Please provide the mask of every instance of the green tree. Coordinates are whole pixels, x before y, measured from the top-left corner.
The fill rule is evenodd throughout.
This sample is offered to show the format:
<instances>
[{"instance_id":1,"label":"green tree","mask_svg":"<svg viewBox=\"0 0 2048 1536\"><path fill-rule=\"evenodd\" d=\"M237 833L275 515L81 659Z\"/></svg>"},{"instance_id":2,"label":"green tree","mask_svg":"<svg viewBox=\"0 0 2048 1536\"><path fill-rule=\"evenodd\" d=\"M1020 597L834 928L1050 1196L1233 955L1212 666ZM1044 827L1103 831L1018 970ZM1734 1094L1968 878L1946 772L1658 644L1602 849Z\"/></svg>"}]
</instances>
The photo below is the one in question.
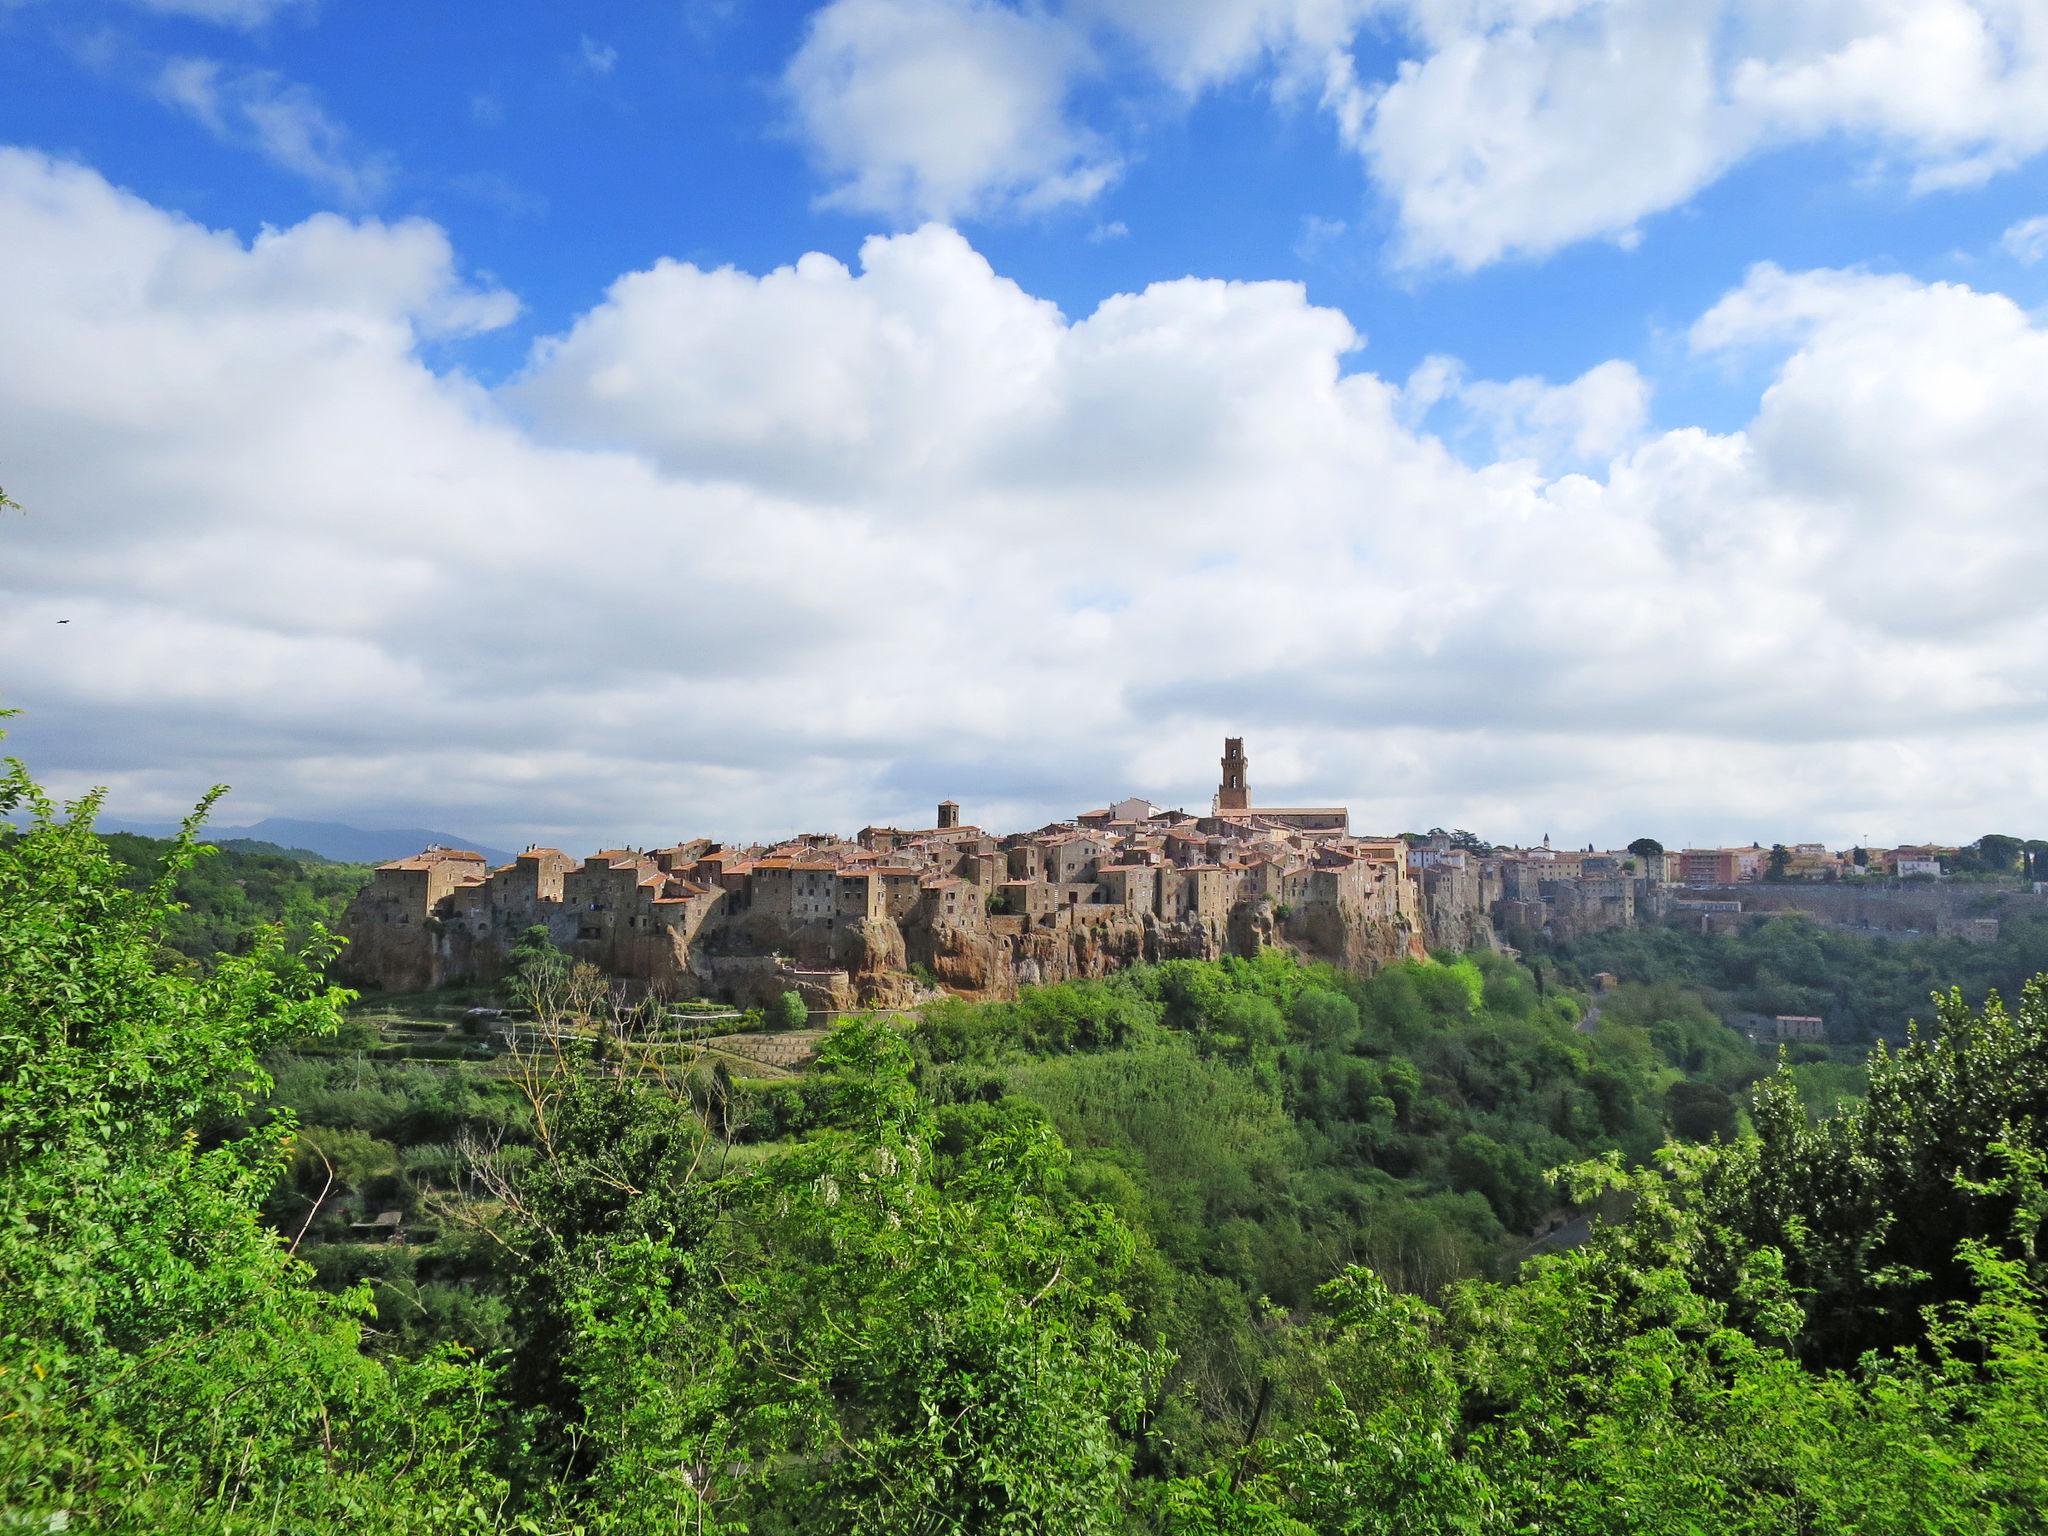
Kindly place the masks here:
<instances>
[{"instance_id":1,"label":"green tree","mask_svg":"<svg viewBox=\"0 0 2048 1536\"><path fill-rule=\"evenodd\" d=\"M1627 851L1642 859L1665 853L1664 845L1656 839L1642 836L1627 844Z\"/></svg>"},{"instance_id":2,"label":"green tree","mask_svg":"<svg viewBox=\"0 0 2048 1536\"><path fill-rule=\"evenodd\" d=\"M550 931L545 925L536 924L528 927L510 947L506 957L506 978L509 989L517 997L532 997L536 990L566 979L572 967L572 958L554 944Z\"/></svg>"},{"instance_id":3,"label":"green tree","mask_svg":"<svg viewBox=\"0 0 2048 1536\"><path fill-rule=\"evenodd\" d=\"M1767 859L1767 878L1774 880L1781 880L1785 878L1792 858L1789 851L1782 843L1772 845Z\"/></svg>"},{"instance_id":4,"label":"green tree","mask_svg":"<svg viewBox=\"0 0 2048 1536\"><path fill-rule=\"evenodd\" d=\"M523 1302L526 1328L547 1354L525 1384L573 1498L561 1513L605 1530L892 1532L910 1530L1120 1531L1133 1424L1154 1361L1122 1336L1127 1311L1114 1286L1133 1254L1130 1233L1109 1213L1069 1194L1066 1152L1042 1121L1009 1121L942 1166L902 1037L887 1024L857 1019L832 1032L819 1061L828 1089L827 1124L807 1140L746 1168L712 1173L702 1126L656 1085L580 1074L560 1080L537 1161L510 1203L536 1258L536 1283Z\"/></svg>"},{"instance_id":5,"label":"green tree","mask_svg":"<svg viewBox=\"0 0 2048 1536\"><path fill-rule=\"evenodd\" d=\"M2042 1240L2048 1233L2048 1153L2034 1137L2041 1079L2033 1054L2048 1026L2048 1003L2038 982L2016 1013L1944 1002L1940 1031L1872 1064L1872 1100L1822 1127L1794 1117L1782 1077L1759 1098L1760 1136L1665 1151L1661 1168L1627 1173L1614 1158L1571 1172L1577 1197L1621 1196L1622 1217L1575 1250L1530 1262L1515 1283L1463 1282L1430 1307L1354 1267L1322 1290L1325 1317L1293 1340L1282 1373L1295 1407L1270 1435L1212 1474L1178 1479L1151 1496L1156 1527L1169 1533L1651 1532L2032 1531L2048 1523L2048 1372Z\"/></svg>"},{"instance_id":6,"label":"green tree","mask_svg":"<svg viewBox=\"0 0 2048 1536\"><path fill-rule=\"evenodd\" d=\"M2026 844L2021 838L1998 834L1986 834L1961 851L1959 860L1966 868L1984 873L2008 875L2019 869Z\"/></svg>"},{"instance_id":7,"label":"green tree","mask_svg":"<svg viewBox=\"0 0 2048 1536\"><path fill-rule=\"evenodd\" d=\"M785 990L778 996L774 1012L774 1020L778 1027L787 1030L798 1030L806 1027L809 1021L809 1011L801 994L793 990Z\"/></svg>"},{"instance_id":8,"label":"green tree","mask_svg":"<svg viewBox=\"0 0 2048 1536\"><path fill-rule=\"evenodd\" d=\"M93 830L97 794L62 812L11 758L0 776L0 814L26 812L27 827L0 835L0 1300L0 1508L40 1529L193 1530L492 1529L504 1491L472 1459L488 1377L447 1357L388 1367L363 1356L358 1318L368 1295L324 1296L285 1242L259 1223L258 1202L295 1154L288 1116L222 1141L201 1138L202 1126L236 1122L267 1085L260 1052L333 1025L344 995L320 987L315 972L334 946L320 934L295 954L272 927L248 951L200 971L157 963L178 877L199 857L194 814L155 881L136 890Z\"/></svg>"},{"instance_id":9,"label":"green tree","mask_svg":"<svg viewBox=\"0 0 2048 1536\"><path fill-rule=\"evenodd\" d=\"M1687 1140L1694 1141L1731 1138L1737 1130L1737 1107L1731 1095L1711 1082L1682 1081L1672 1085L1666 1092L1667 1113L1674 1133Z\"/></svg>"}]
</instances>

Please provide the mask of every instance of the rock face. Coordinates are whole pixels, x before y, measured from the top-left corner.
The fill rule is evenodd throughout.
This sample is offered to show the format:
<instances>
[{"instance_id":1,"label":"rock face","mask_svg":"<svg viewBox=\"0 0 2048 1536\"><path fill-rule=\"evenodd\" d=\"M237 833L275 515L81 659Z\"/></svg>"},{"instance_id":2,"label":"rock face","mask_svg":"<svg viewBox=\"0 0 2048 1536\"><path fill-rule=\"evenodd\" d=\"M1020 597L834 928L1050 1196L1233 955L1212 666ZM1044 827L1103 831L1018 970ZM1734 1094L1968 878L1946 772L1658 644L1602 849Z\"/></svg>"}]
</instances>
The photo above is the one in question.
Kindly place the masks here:
<instances>
[{"instance_id":1,"label":"rock face","mask_svg":"<svg viewBox=\"0 0 2048 1536\"><path fill-rule=\"evenodd\" d=\"M745 1006L769 1006L785 991L797 991L814 1011L910 1006L929 992L920 974L952 993L988 998L1012 998L1021 986L1100 977L1135 964L1180 958L1211 959L1277 946L1364 973L1407 956L1421 934L1404 922L1376 916L1363 907L1310 903L1282 918L1263 904L1233 909L1225 919L1162 920L1152 913L1110 910L1037 919L998 916L975 922L869 919L840 924L766 925L755 914L715 915L686 938L676 930L632 931L598 940L553 934L568 952L671 996L714 996ZM430 917L415 923L348 921L345 977L395 991L419 991L457 981L489 981L502 973L505 945L450 918ZM1428 936L1434 946L1450 932L1492 932L1478 912Z\"/></svg>"},{"instance_id":2,"label":"rock face","mask_svg":"<svg viewBox=\"0 0 2048 1536\"><path fill-rule=\"evenodd\" d=\"M1193 918L1164 923L1153 914L1118 911L1080 920L1064 918L1054 923L998 918L981 927L943 924L913 929L907 938L910 961L926 966L949 990L989 997L1012 997L1020 986L1099 977L1134 964L1177 958L1216 958L1230 952L1249 952L1249 945L1232 946L1225 926Z\"/></svg>"},{"instance_id":3,"label":"rock face","mask_svg":"<svg viewBox=\"0 0 2048 1536\"><path fill-rule=\"evenodd\" d=\"M1423 936L1427 949L1459 951L1498 947L1498 939L1487 912L1482 872L1475 860L1459 866L1439 866L1424 870L1421 881Z\"/></svg>"},{"instance_id":4,"label":"rock face","mask_svg":"<svg viewBox=\"0 0 2048 1536\"><path fill-rule=\"evenodd\" d=\"M614 849L577 862L551 849L531 849L497 871L484 872L476 855L436 849L382 868L342 919L342 978L385 990L414 991L500 976L512 949L531 935L654 993L765 1005L794 990L816 1011L909 1006L938 989L1000 999L1024 986L1103 976L1134 964L1252 954L1273 945L1363 973L1431 947L1467 948L1494 942L1477 877L1466 870L1418 883L1388 848L1372 847L1355 858L1323 850L1314 862L1285 873L1270 865L1100 865L1100 879L1015 881L990 853L960 859L972 879L890 866L843 869L813 860L756 858L744 878L686 847L649 854Z\"/></svg>"}]
</instances>

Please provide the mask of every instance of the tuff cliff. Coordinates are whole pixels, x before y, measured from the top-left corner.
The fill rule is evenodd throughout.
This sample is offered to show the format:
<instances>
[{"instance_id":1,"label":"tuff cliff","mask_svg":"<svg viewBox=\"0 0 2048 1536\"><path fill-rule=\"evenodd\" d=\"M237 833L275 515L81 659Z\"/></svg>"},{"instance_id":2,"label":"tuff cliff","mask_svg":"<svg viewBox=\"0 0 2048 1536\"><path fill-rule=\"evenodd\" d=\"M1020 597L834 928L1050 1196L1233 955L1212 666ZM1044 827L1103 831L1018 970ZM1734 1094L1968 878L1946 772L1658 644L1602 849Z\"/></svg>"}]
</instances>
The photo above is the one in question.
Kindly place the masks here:
<instances>
[{"instance_id":1,"label":"tuff cliff","mask_svg":"<svg viewBox=\"0 0 2048 1536\"><path fill-rule=\"evenodd\" d=\"M1061 917L1053 924L1000 916L981 923L869 922L840 934L828 973L804 965L795 957L782 969L748 967L750 978L766 985L771 974L821 1007L903 1006L915 999L920 971L950 991L992 998L1013 997L1019 987L1103 976L1133 965L1180 958L1213 959L1276 945L1353 970L1370 971L1411 955L1417 934L1402 922L1377 919L1364 910L1311 906L1278 921L1270 907L1236 910L1225 920L1162 920L1152 913L1110 912ZM729 960L697 965L699 977L715 986L738 975Z\"/></svg>"},{"instance_id":2,"label":"tuff cliff","mask_svg":"<svg viewBox=\"0 0 2048 1536\"><path fill-rule=\"evenodd\" d=\"M1278 945L1347 969L1369 971L1408 956L1420 934L1405 922L1382 918L1361 907L1313 903L1280 917L1270 905L1235 908L1224 920L1163 920L1152 913L1102 909L1041 920L999 916L970 922L869 920L770 926L751 913L712 919L687 936L678 930L633 931L586 939L561 930L550 934L567 952L674 997L709 996L760 1006L793 989L818 1010L908 1006L930 991L922 977L954 992L994 998L1014 996L1020 986L1104 976L1131 965L1180 958L1212 959ZM343 933L351 941L339 970L345 979L394 991L420 991L460 981L492 981L502 972L504 944L497 935L478 935L454 920L432 917L415 924L344 920ZM1481 912L1464 919L1447 907L1442 932L1491 932Z\"/></svg>"}]
</instances>

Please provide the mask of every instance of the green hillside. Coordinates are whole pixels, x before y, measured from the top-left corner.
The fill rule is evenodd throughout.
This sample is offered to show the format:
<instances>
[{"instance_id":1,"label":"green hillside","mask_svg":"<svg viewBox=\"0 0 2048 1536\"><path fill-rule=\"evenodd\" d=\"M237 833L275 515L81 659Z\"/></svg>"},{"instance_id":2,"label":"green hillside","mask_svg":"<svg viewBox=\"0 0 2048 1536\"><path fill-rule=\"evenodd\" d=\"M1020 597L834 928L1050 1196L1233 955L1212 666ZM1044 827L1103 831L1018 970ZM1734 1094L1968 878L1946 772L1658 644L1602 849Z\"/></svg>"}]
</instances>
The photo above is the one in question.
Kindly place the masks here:
<instances>
[{"instance_id":1,"label":"green hillside","mask_svg":"<svg viewBox=\"0 0 2048 1536\"><path fill-rule=\"evenodd\" d=\"M1493 956L1402 965L1365 981L1281 957L1175 965L833 1029L809 1073L760 1081L701 1066L662 1021L559 969L529 1023L483 1053L383 1058L317 977L325 953L264 930L204 968L166 962L190 849L146 887L85 824L59 818L16 768L0 784L0 808L35 820L0 856L0 1509L25 1528L134 1532L1099 1532L1104 1533L2015 1532L2048 1522L2048 1181L2048 992L1974 1013L1953 1000L1930 1033L1870 1061L1867 1093L1824 1116L1682 986L1643 986L1588 1021L1583 1000Z\"/></svg>"},{"instance_id":2,"label":"green hillside","mask_svg":"<svg viewBox=\"0 0 2048 1536\"><path fill-rule=\"evenodd\" d=\"M217 846L178 871L172 893L183 910L173 913L164 927L163 943L188 959L205 960L218 953L245 953L262 925L284 922L293 942L301 941L316 923L333 927L351 898L370 878L369 866L333 862L302 850L287 850L271 844L243 841ZM163 870L174 841L112 832L103 838L112 857L125 867L124 883L132 889L142 889Z\"/></svg>"}]
</instances>

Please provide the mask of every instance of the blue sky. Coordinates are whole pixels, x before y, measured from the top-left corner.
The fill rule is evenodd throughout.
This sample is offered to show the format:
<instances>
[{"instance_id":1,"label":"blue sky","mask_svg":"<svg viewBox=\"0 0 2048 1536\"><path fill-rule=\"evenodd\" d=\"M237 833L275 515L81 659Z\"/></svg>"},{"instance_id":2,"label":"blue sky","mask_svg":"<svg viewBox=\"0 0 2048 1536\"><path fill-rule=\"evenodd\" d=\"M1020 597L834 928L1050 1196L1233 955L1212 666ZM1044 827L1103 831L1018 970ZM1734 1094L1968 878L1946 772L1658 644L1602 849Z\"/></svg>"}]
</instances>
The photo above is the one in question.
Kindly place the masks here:
<instances>
[{"instance_id":1,"label":"blue sky","mask_svg":"<svg viewBox=\"0 0 2048 1536\"><path fill-rule=\"evenodd\" d=\"M2047 273L2048 11L2038 0L1837 0L1791 16L1756 0L1286 0L587 4L375 9L313 0L16 0L0 5L0 142L31 152L14 191L94 250L92 198L52 213L52 166L86 173L157 221L233 235L266 305L258 236L331 216L363 234L343 263L292 269L294 316L327 314L340 290L404 332L369 388L425 389L552 468L580 452L637 481L587 516L662 549L669 579L759 603L807 542L846 582L877 582L952 544L918 589L986 582L1026 527L1045 530L1017 616L1128 656L1104 672L1003 640L985 658L995 688L1106 686L1120 703L1051 730L964 705L910 634L876 641L903 690L939 696L815 730L730 694L667 655L591 652L591 693L635 675L733 748L702 752L654 731L645 769L598 791L592 762L555 750L488 784L409 739L403 719L309 751L250 679L205 734L256 811L458 821L504 843L528 820L598 836L573 808L615 795L601 826L658 835L663 796L689 794L726 830L772 831L784 803L867 819L976 777L1016 817L1071 810L1064 795L1201 790L1215 728L1258 714L1287 781L1368 802L1381 817L1618 835L1661 815L1734 837L1771 810L1838 838L1876 815L1932 836L2048 809L2035 778L1997 774L1932 806L1940 730L2026 748L2042 699L1978 623L1875 631L1841 585L1919 582L1935 535L2030 555L2030 527L1972 527L1972 486L2032 487L2032 467L1972 468L1955 509L1893 509L1857 477L1857 446L1914 436L1895 424L1981 410L1926 452L1977 442L2025 402L1997 392L2035 367ZM36 443L0 424L0 483L36 499L14 566L63 599L167 603L85 558L131 521L95 499L136 490L161 463L82 475L47 446L132 454L145 430L57 410L44 387ZM204 750L100 688L79 692L41 634L13 690L62 780L119 783L139 815L176 800ZM361 627L206 604L158 618L207 628L193 655L312 644L478 707L517 699L487 664L434 667L364 601L336 594ZM275 549L274 576L322 590L320 512L254 417L235 484L185 490L247 514L229 528L196 509L181 548ZM1332 606L1322 626L1254 625L1220 656L1144 649L1214 571L1284 606L1285 570L1251 570L1232 521L1355 561L1296 573ZM1628 647L1687 648L1654 617L1755 580L1757 601L1828 609L1744 648L1728 637L1756 612L1735 596L1689 617L1724 640L1661 693ZM514 596L525 577L453 533L465 514L440 500L432 552L384 551L427 592ZM1589 699L1635 711L1626 728L1523 717L1500 614ZM335 433L339 461L389 454L399 500L439 473L453 496L488 496L471 445ZM1902 743L1834 719L1844 689L1875 714L1916 708L1901 676L1940 682L1939 730ZM908 274L799 295L761 277L820 251L856 274L880 235ZM1185 445L1275 412L1200 502L1176 482ZM1954 293L2015 351L1959 390L1955 345ZM1559 583L1588 572L1580 613L1623 610L1609 652L1565 645ZM763 531L697 567L674 530L731 495L730 525ZM1741 550L1688 509L1707 464L1749 508ZM1142 296L1148 363L1100 362L1117 295ZM1331 677L1281 708L1304 672L1401 672L1333 718ZM1360 381L1322 437L1300 438L1330 366ZM1588 767L1583 741L1638 731L1638 777ZM1786 785L1803 718L1844 763ZM1869 419L1778 418L1801 391L1870 405ZM1018 425L1130 412L1105 445ZM25 308L73 301L26 255L10 291ZM1946 603L1995 602L1994 573L1955 558ZM793 599L793 630L845 638L857 617ZM875 470L971 440L974 460L922 475ZM758 673L770 642L734 637L715 670ZM1043 454L1093 467L1049 488L1015 466ZM978 619L940 602L900 620L940 634ZM310 351L247 360L303 382L326 365ZM427 315L420 284L490 311ZM1295 298L1179 282L1300 283ZM1500 552L1543 526L1542 566ZM722 289L660 263L745 274ZM1039 396L1015 371L1057 352ZM1917 461L1882 478L1892 488L1946 467ZM1439 549L1408 530L1466 519ZM1028 316L1023 297L1057 305L1064 330ZM139 336L197 317L136 314ZM334 778L338 752L385 766ZM589 718L633 731L630 704ZM1855 758L1853 805L1830 804ZM1640 535L1641 569L1611 564Z\"/></svg>"},{"instance_id":2,"label":"blue sky","mask_svg":"<svg viewBox=\"0 0 2048 1536\"><path fill-rule=\"evenodd\" d=\"M411 8L400 18L314 5L281 6L268 24L247 30L133 6L39 2L1 11L0 120L9 141L79 155L116 182L207 224L251 234L337 204L333 191L165 109L154 90L165 59L201 57L303 86L347 136L346 157L384 166L385 186L353 211L430 218L448 230L466 261L520 295L522 320L451 355L489 379L515 368L532 337L559 329L596 301L612 277L664 257L760 272L814 249L851 261L866 235L910 221L828 206L781 75L803 40L811 9L797 4L500 4L484 28L463 8ZM1043 213L959 219L998 270L1074 315L1156 279L1187 275L1302 281L1314 302L1341 308L1368 337L1372 367L1403 376L1430 353L1454 354L1483 377L1572 377L1606 358L1632 357L1670 391L1673 420L1737 419L1754 394L1720 387L1719 371L1689 369L1662 344L1763 259L1793 268L1855 265L1968 280L1990 265L2040 298L2042 279L1996 258L2001 232L2048 205L2048 163L2038 160L1960 193L1918 195L1877 168L1868 142L1837 136L1771 150L1707 187L1680 209L1647 217L1636 249L1600 239L1470 272L1397 269L1387 257L1392 212L1312 102L1281 102L1255 73L1189 101L1112 45L1101 76L1081 83L1078 112L1118 134L1129 168L1100 196ZM1397 39L1369 26L1358 41L1364 69L1390 73L1404 53Z\"/></svg>"}]
</instances>

